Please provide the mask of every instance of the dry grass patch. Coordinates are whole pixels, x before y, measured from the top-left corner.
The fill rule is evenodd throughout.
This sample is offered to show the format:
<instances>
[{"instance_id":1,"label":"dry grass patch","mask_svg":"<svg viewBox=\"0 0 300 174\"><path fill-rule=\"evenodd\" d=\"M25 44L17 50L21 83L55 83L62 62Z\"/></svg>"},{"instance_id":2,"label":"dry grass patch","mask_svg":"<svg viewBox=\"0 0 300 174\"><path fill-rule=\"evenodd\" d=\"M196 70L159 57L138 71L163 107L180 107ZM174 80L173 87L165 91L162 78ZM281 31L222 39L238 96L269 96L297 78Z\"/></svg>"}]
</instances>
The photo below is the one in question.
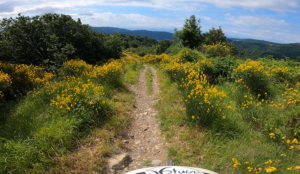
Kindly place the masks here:
<instances>
[{"instance_id":1,"label":"dry grass patch","mask_svg":"<svg viewBox=\"0 0 300 174\"><path fill-rule=\"evenodd\" d=\"M77 147L71 152L56 159L58 165L52 169L50 173L107 173L107 159L112 155L120 153L123 147L121 139L123 131L128 129L131 119L128 113L132 109L134 101L134 96L130 93L126 91L119 91L115 90L113 93L114 95L111 100L114 105L114 109L115 111L107 122L102 125L94 130L89 136L82 140L78 141Z\"/></svg>"}]
</instances>

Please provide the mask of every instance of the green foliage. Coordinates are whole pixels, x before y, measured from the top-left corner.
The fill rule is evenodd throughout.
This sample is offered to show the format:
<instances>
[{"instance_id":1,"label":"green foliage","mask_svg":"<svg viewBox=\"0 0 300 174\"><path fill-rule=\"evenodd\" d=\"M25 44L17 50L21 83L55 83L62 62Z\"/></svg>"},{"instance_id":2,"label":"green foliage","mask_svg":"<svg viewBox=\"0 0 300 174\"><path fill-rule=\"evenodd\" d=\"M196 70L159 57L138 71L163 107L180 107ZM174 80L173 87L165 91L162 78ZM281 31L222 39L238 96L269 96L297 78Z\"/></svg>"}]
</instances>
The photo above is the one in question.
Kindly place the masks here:
<instances>
[{"instance_id":1,"label":"green foliage","mask_svg":"<svg viewBox=\"0 0 300 174\"><path fill-rule=\"evenodd\" d=\"M204 39L201 33L201 29L200 20L196 20L196 19L195 15L193 15L188 19L186 19L185 23L181 31L177 31L177 29L175 29L174 38L174 42L184 46L192 49L196 48L202 44Z\"/></svg>"},{"instance_id":2,"label":"green foliage","mask_svg":"<svg viewBox=\"0 0 300 174\"><path fill-rule=\"evenodd\" d=\"M187 48L183 48L179 53L179 58L185 62L187 61L188 62L192 62L197 60L201 57L199 53L200 52L198 52L195 50L194 50Z\"/></svg>"},{"instance_id":3,"label":"green foliage","mask_svg":"<svg viewBox=\"0 0 300 174\"><path fill-rule=\"evenodd\" d=\"M64 62L60 70L60 75L65 76L81 77L85 75L88 72L92 70L92 66L87 64L87 63L81 60L69 60L71 61Z\"/></svg>"},{"instance_id":4,"label":"green foliage","mask_svg":"<svg viewBox=\"0 0 300 174\"><path fill-rule=\"evenodd\" d=\"M125 49L131 48L135 48L143 46L148 47L150 47L157 44L158 43L157 40L144 36L135 36L127 34L128 35L122 34L120 34L121 42L122 40Z\"/></svg>"},{"instance_id":5,"label":"green foliage","mask_svg":"<svg viewBox=\"0 0 300 174\"><path fill-rule=\"evenodd\" d=\"M132 84L137 84L139 80L139 72L142 67L140 64L128 64L128 63L124 65L124 71L126 72L125 75L125 82Z\"/></svg>"},{"instance_id":6,"label":"green foliage","mask_svg":"<svg viewBox=\"0 0 300 174\"><path fill-rule=\"evenodd\" d=\"M238 63L236 59L232 57L221 57L223 58L219 58L211 59L211 60L214 66L213 78L215 83L218 82L218 83L228 81L232 81L233 79L233 77L231 75L234 69L235 69L238 67ZM222 80L220 79L221 77L225 79Z\"/></svg>"},{"instance_id":7,"label":"green foliage","mask_svg":"<svg viewBox=\"0 0 300 174\"><path fill-rule=\"evenodd\" d=\"M202 48L202 49L206 55L206 56L210 58L213 57L213 58L218 57L225 57L230 55L230 48L225 44L219 43L215 45L204 45Z\"/></svg>"},{"instance_id":8,"label":"green foliage","mask_svg":"<svg viewBox=\"0 0 300 174\"><path fill-rule=\"evenodd\" d=\"M19 16L15 18L3 19L0 24L2 32L1 33L0 40L2 43L0 49L1 50L0 60L18 63L38 65L44 65L49 70L57 71L64 61L72 58L79 57L89 63L95 63L98 61L109 58L119 58L122 53L122 45L117 35L110 36L106 34L99 33L95 31L91 31L89 25L83 25L80 20L77 21L73 20L71 16L60 14L46 14L42 16L27 17L19 15Z\"/></svg>"},{"instance_id":9,"label":"green foliage","mask_svg":"<svg viewBox=\"0 0 300 174\"><path fill-rule=\"evenodd\" d=\"M153 81L153 74L150 68L148 68L145 75L146 75L146 80L147 90L148 94L153 94L153 89L152 85Z\"/></svg>"},{"instance_id":10,"label":"green foliage","mask_svg":"<svg viewBox=\"0 0 300 174\"><path fill-rule=\"evenodd\" d=\"M245 54L240 55L241 57L250 58L255 60L259 57L265 57L271 55L273 56L273 58L278 60L283 59L286 57L290 57L290 58L298 61L298 58L300 54L300 45L298 44L285 44L265 43L259 42L255 41L255 42L250 41L246 41L240 40L242 41L236 41L232 42Z\"/></svg>"},{"instance_id":11,"label":"green foliage","mask_svg":"<svg viewBox=\"0 0 300 174\"><path fill-rule=\"evenodd\" d=\"M242 49L239 50L234 44L235 43L230 42L232 43L227 42L226 45L230 50L230 52L229 52L231 56L236 56L236 55L240 57L244 55L243 54L246 52Z\"/></svg>"},{"instance_id":12,"label":"green foliage","mask_svg":"<svg viewBox=\"0 0 300 174\"><path fill-rule=\"evenodd\" d=\"M165 52L167 54L171 55L172 56L179 53L182 48L182 46L181 48L178 44L174 44L170 46Z\"/></svg>"},{"instance_id":13,"label":"green foliage","mask_svg":"<svg viewBox=\"0 0 300 174\"><path fill-rule=\"evenodd\" d=\"M208 45L212 45L220 43L224 43L226 40L225 32L224 34L221 27L220 27L217 29L216 30L213 26L213 28L209 30L209 32L203 34L204 36L205 44Z\"/></svg>"},{"instance_id":14,"label":"green foliage","mask_svg":"<svg viewBox=\"0 0 300 174\"><path fill-rule=\"evenodd\" d=\"M159 42L158 43L158 44L155 50L155 54L158 55L162 54L162 53L166 52L166 51L173 43L173 41L168 40L164 40Z\"/></svg>"}]
</instances>

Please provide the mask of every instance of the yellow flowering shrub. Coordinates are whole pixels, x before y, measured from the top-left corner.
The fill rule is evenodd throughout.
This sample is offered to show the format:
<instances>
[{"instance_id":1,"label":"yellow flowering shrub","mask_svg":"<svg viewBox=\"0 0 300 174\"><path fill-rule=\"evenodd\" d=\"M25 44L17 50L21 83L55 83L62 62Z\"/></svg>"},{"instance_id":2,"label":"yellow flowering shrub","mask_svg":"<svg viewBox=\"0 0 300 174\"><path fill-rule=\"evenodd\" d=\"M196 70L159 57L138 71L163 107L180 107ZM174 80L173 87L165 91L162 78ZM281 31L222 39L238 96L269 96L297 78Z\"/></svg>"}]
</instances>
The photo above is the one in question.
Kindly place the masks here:
<instances>
[{"instance_id":1,"label":"yellow flowering shrub","mask_svg":"<svg viewBox=\"0 0 300 174\"><path fill-rule=\"evenodd\" d=\"M85 72L84 75L90 78L92 78L97 80L100 82L106 82L112 85L114 85L120 81L120 78L123 71L122 64L119 60L114 60L109 63L107 63L102 66L94 66L90 72Z\"/></svg>"},{"instance_id":2,"label":"yellow flowering shrub","mask_svg":"<svg viewBox=\"0 0 300 174\"><path fill-rule=\"evenodd\" d=\"M86 72L90 71L92 69L92 65L88 65L85 61L79 59L75 60L74 59L64 62L60 70L60 73L64 76L73 76L77 77L81 76Z\"/></svg>"},{"instance_id":3,"label":"yellow flowering shrub","mask_svg":"<svg viewBox=\"0 0 300 174\"><path fill-rule=\"evenodd\" d=\"M271 74L265 66L263 62L259 61L247 60L246 62L242 63L239 64L238 68L234 69L233 71L235 72L236 80L237 83L240 83L240 85L251 91L256 95L260 94L264 99L266 97L266 93L269 93L270 90L269 87L271 80Z\"/></svg>"},{"instance_id":4,"label":"yellow flowering shrub","mask_svg":"<svg viewBox=\"0 0 300 174\"><path fill-rule=\"evenodd\" d=\"M56 95L56 98L52 100L51 101L50 105L55 107L65 112L74 111L80 109L87 109L89 108L96 111L100 109L101 109L102 105L106 103L105 94L103 87L104 86L94 84L94 83L89 80L86 82L82 81L79 77L79 79L74 78L70 78L67 82L58 82L46 88L46 90L49 95L54 94Z\"/></svg>"},{"instance_id":5,"label":"yellow flowering shrub","mask_svg":"<svg viewBox=\"0 0 300 174\"><path fill-rule=\"evenodd\" d=\"M289 67L278 67L273 69L272 68L272 72L274 72L281 81L285 81L283 80L288 76L289 76L291 71Z\"/></svg>"},{"instance_id":6,"label":"yellow flowering shrub","mask_svg":"<svg viewBox=\"0 0 300 174\"><path fill-rule=\"evenodd\" d=\"M202 72L207 75L209 75L213 74L214 70L214 66L215 67L213 63L207 59L204 59L202 60L198 63Z\"/></svg>"},{"instance_id":7,"label":"yellow flowering shrub","mask_svg":"<svg viewBox=\"0 0 300 174\"><path fill-rule=\"evenodd\" d=\"M12 80L9 75L0 71L0 97L3 97L2 90L6 89L7 88L11 85L12 81Z\"/></svg>"},{"instance_id":8,"label":"yellow flowering shrub","mask_svg":"<svg viewBox=\"0 0 300 174\"><path fill-rule=\"evenodd\" d=\"M191 62L196 61L202 57L201 55L198 51L187 48L183 48L179 53L178 56L179 54L179 59L184 62Z\"/></svg>"},{"instance_id":9,"label":"yellow flowering shrub","mask_svg":"<svg viewBox=\"0 0 300 174\"><path fill-rule=\"evenodd\" d=\"M219 44L211 45L204 45L203 47L205 54L206 52L207 57L225 57L230 55L230 48L224 44L222 43L217 43Z\"/></svg>"},{"instance_id":10,"label":"yellow flowering shrub","mask_svg":"<svg viewBox=\"0 0 300 174\"><path fill-rule=\"evenodd\" d=\"M10 88L13 93L13 95L17 95L21 93L24 94L26 91L41 87L48 85L51 81L51 80L55 75L52 73L46 72L44 68L32 65L27 65L21 64L19 65L7 63L1 63L0 61L0 71L6 73L10 76L11 80L11 84Z\"/></svg>"},{"instance_id":11,"label":"yellow flowering shrub","mask_svg":"<svg viewBox=\"0 0 300 174\"><path fill-rule=\"evenodd\" d=\"M120 57L122 58L120 59L122 64L127 64L125 63L134 64L139 64L139 61L128 56L122 56L124 57Z\"/></svg>"},{"instance_id":12,"label":"yellow flowering shrub","mask_svg":"<svg viewBox=\"0 0 300 174\"><path fill-rule=\"evenodd\" d=\"M225 110L230 108L224 103L224 99L227 97L226 93L217 90L214 86L209 84L206 78L206 75L201 72L197 72L198 71L192 70L194 69L186 71L186 78L183 79L180 85L183 91L184 95L183 99L186 106L186 111L189 116L194 116L199 124L206 126L214 126L219 127L224 119L226 119Z\"/></svg>"}]
</instances>

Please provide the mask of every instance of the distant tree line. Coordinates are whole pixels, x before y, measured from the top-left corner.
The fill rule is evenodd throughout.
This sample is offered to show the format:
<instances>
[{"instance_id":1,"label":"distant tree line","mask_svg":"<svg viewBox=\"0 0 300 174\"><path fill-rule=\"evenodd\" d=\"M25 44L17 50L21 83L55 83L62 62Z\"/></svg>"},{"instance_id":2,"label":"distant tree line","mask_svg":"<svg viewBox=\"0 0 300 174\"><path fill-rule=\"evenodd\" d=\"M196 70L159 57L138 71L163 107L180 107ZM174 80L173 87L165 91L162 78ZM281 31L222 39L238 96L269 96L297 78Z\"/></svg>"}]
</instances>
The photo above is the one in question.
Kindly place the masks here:
<instances>
[{"instance_id":1,"label":"distant tree line","mask_svg":"<svg viewBox=\"0 0 300 174\"><path fill-rule=\"evenodd\" d=\"M186 19L185 23L182 29L183 30L178 31L175 27L174 40L174 42L185 47L192 48L190 49L195 49L199 48L202 44L211 45L221 43L225 43L226 41L226 37L224 32L223 32L221 27L217 28L219 29L214 28L210 29L207 33L202 33L201 29L200 20L197 20L195 16L193 15L188 19Z\"/></svg>"},{"instance_id":2,"label":"distant tree line","mask_svg":"<svg viewBox=\"0 0 300 174\"><path fill-rule=\"evenodd\" d=\"M123 45L125 49L130 48L136 48L142 46L150 47L154 45L158 44L158 41L152 38L150 38L146 36L135 36L127 34L119 34L123 43Z\"/></svg>"},{"instance_id":3,"label":"distant tree line","mask_svg":"<svg viewBox=\"0 0 300 174\"><path fill-rule=\"evenodd\" d=\"M68 15L50 14L46 14L42 16L37 16L31 17L19 15L15 18L4 18L0 23L0 61L5 62L10 62L20 64L26 64L41 65L52 71L56 71L62 64L66 60L74 58L79 58L89 63L94 63L111 58L119 58L122 54L123 45L120 37L117 34L109 35L90 30L90 26L82 24L80 20L75 21Z\"/></svg>"}]
</instances>

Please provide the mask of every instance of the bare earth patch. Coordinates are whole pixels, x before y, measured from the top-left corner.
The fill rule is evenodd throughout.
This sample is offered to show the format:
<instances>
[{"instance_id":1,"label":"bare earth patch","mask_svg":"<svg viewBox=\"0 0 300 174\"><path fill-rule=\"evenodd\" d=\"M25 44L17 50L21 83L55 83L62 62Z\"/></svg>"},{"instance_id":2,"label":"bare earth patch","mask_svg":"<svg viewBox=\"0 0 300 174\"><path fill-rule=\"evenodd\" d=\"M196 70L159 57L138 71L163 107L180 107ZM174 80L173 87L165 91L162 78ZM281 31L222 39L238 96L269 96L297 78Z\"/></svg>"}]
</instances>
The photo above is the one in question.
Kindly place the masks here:
<instances>
[{"instance_id":1,"label":"bare earth patch","mask_svg":"<svg viewBox=\"0 0 300 174\"><path fill-rule=\"evenodd\" d=\"M136 106L131 112L133 119L131 127L127 134L128 136L122 141L126 144L124 150L129 156L129 163L127 167L122 170L116 171L116 173L121 174L137 169L149 166L162 166L166 165L167 159L167 149L165 145L165 140L162 136L161 131L159 125L160 125L159 121L156 117L157 111L154 110L153 105L159 100L158 97L159 89L157 77L155 68L150 67L153 74L153 87L154 95L147 95L147 88L145 74L149 67L145 66L145 69L141 73L139 79L139 84L130 86L129 89L135 94Z\"/></svg>"}]
</instances>

